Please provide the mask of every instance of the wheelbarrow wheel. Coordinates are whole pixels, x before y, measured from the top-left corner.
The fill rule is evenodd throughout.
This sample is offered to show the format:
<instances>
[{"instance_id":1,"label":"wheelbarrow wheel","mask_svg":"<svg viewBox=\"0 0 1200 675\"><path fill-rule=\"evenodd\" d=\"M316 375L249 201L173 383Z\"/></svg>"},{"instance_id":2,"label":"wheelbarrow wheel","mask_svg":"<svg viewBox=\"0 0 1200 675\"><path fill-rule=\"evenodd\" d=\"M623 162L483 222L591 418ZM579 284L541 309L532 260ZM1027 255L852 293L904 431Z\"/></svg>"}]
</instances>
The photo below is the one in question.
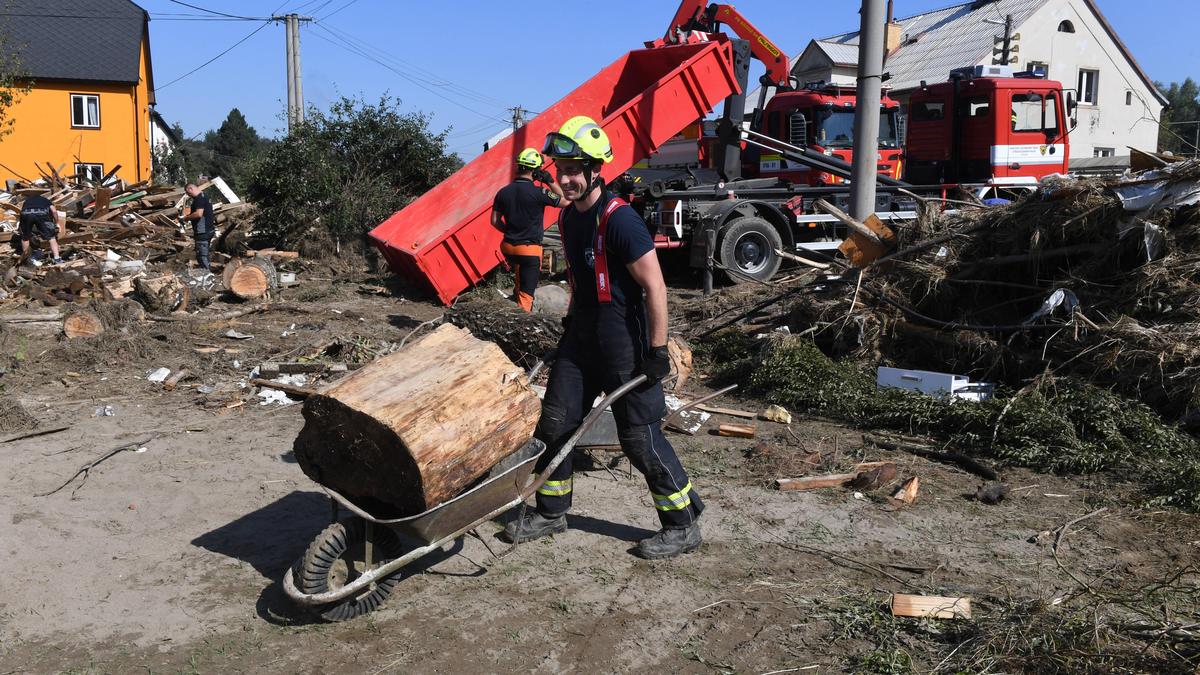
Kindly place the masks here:
<instances>
[{"instance_id":1,"label":"wheelbarrow wheel","mask_svg":"<svg viewBox=\"0 0 1200 675\"><path fill-rule=\"evenodd\" d=\"M307 549L299 565L297 584L302 593L316 594L339 589L365 572L365 559L366 523L362 519L353 518L330 525L317 536ZM371 612L380 607L401 579L401 575L397 573L379 580L373 589L341 601L315 607L314 612L327 621L344 621ZM376 527L373 562L377 564L400 555L401 544L394 532L384 527Z\"/></svg>"}]
</instances>

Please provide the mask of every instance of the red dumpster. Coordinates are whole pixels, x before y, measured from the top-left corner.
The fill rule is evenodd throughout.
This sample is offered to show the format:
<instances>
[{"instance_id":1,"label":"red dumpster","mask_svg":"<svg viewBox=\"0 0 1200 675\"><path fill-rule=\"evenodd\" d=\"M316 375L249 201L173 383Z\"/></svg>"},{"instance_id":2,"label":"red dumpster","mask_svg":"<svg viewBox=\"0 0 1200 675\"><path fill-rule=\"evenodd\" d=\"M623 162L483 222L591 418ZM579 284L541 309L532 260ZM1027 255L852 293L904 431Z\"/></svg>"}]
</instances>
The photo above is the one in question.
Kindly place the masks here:
<instances>
[{"instance_id":1,"label":"red dumpster","mask_svg":"<svg viewBox=\"0 0 1200 675\"><path fill-rule=\"evenodd\" d=\"M516 155L526 146L540 149L545 136L574 115L587 115L599 120L612 142L615 160L603 168L602 175L610 181L647 156L686 126L711 111L716 104L738 90L729 41L722 40L638 50L626 54L492 148L373 229L369 235L396 274L431 290L446 305L503 261L498 249L502 234L489 225L494 194L513 179ZM546 227L557 221L557 209L546 209Z\"/></svg>"}]
</instances>

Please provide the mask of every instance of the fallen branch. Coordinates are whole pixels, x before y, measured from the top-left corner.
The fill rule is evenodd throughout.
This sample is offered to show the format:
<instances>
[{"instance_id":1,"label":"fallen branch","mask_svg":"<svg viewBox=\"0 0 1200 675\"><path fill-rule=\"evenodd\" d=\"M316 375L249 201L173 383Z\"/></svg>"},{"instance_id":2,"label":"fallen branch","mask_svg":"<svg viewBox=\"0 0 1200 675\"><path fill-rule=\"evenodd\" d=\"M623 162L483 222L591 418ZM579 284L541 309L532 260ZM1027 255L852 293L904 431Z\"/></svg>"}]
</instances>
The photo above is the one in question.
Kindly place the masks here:
<instances>
[{"instance_id":1,"label":"fallen branch","mask_svg":"<svg viewBox=\"0 0 1200 675\"><path fill-rule=\"evenodd\" d=\"M64 426L55 428L25 433L1 440L0 443L7 443L56 433L70 429L70 426Z\"/></svg>"},{"instance_id":2,"label":"fallen branch","mask_svg":"<svg viewBox=\"0 0 1200 675\"><path fill-rule=\"evenodd\" d=\"M251 314L276 310L300 313L311 313L310 309L292 304L266 303L252 307L235 310L216 315L210 315L198 314L182 316L166 316L147 314L145 318L152 321L167 322L200 321L222 321L237 318Z\"/></svg>"},{"instance_id":3,"label":"fallen branch","mask_svg":"<svg viewBox=\"0 0 1200 675\"><path fill-rule=\"evenodd\" d=\"M952 463L969 472L989 480L999 480L999 475L994 470L975 459L959 453L937 451L927 447L870 434L863 434L863 441L884 449L902 451L929 459L947 463Z\"/></svg>"},{"instance_id":4,"label":"fallen branch","mask_svg":"<svg viewBox=\"0 0 1200 675\"><path fill-rule=\"evenodd\" d=\"M701 404L716 397L729 392L737 388L738 384L733 384L704 396L693 400L683 405L679 408L671 412L663 421L663 427L679 430L678 423L680 422L682 414L689 409Z\"/></svg>"},{"instance_id":5,"label":"fallen branch","mask_svg":"<svg viewBox=\"0 0 1200 675\"><path fill-rule=\"evenodd\" d=\"M155 438L155 435L141 440L124 444L109 451L97 459L83 466L79 469L61 485L53 490L43 493L33 495L39 497L49 496L56 493L64 488L82 475L82 478L79 483L72 491L72 497L83 486L90 472L90 470L106 460L122 452L133 448L137 448Z\"/></svg>"},{"instance_id":6,"label":"fallen branch","mask_svg":"<svg viewBox=\"0 0 1200 675\"><path fill-rule=\"evenodd\" d=\"M296 397L301 398L306 398L317 393L315 389L310 389L259 378L252 378L249 383L257 386L279 390Z\"/></svg>"},{"instance_id":7,"label":"fallen branch","mask_svg":"<svg viewBox=\"0 0 1200 675\"><path fill-rule=\"evenodd\" d=\"M1053 552L1057 556L1058 548L1061 542L1065 537L1067 532L1070 527L1084 520L1095 516L1107 510L1106 506L1090 513L1076 518L1057 528L1057 533L1056 538L1052 547Z\"/></svg>"}]
</instances>

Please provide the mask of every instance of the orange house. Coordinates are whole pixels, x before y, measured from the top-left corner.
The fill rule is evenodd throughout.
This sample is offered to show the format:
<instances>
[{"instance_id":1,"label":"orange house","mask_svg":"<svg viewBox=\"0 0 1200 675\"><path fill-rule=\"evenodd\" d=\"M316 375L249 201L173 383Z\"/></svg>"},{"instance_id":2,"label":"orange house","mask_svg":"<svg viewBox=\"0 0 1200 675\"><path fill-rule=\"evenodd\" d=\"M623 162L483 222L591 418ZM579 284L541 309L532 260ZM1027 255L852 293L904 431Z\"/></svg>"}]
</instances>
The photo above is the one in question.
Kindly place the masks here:
<instances>
[{"instance_id":1,"label":"orange house","mask_svg":"<svg viewBox=\"0 0 1200 675\"><path fill-rule=\"evenodd\" d=\"M155 102L149 38L149 15L130 0L4 0L0 2L0 41L17 55L20 71L33 86L6 114L13 122L12 133L0 138L0 188L6 179L34 180L42 176L36 164L52 167L62 175L75 175L95 181L116 169L116 176L132 183L151 178L150 132L151 107Z\"/></svg>"}]
</instances>

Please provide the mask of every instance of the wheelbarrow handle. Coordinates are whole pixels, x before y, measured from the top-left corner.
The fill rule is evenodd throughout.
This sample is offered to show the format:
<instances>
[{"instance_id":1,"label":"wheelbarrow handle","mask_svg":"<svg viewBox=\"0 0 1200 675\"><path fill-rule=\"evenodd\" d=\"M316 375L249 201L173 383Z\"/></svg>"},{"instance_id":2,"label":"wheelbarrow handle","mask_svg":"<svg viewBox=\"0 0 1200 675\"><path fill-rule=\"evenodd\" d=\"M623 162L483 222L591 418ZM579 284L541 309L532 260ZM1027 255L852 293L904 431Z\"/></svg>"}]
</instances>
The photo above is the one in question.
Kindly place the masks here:
<instances>
[{"instance_id":1,"label":"wheelbarrow handle","mask_svg":"<svg viewBox=\"0 0 1200 675\"><path fill-rule=\"evenodd\" d=\"M521 501L528 499L537 489L541 487L557 467L562 463L578 442L591 428L611 405L629 392L645 383L648 379L646 375L640 374L612 391L599 402L584 419L575 431L562 446L543 470L521 493Z\"/></svg>"}]
</instances>

